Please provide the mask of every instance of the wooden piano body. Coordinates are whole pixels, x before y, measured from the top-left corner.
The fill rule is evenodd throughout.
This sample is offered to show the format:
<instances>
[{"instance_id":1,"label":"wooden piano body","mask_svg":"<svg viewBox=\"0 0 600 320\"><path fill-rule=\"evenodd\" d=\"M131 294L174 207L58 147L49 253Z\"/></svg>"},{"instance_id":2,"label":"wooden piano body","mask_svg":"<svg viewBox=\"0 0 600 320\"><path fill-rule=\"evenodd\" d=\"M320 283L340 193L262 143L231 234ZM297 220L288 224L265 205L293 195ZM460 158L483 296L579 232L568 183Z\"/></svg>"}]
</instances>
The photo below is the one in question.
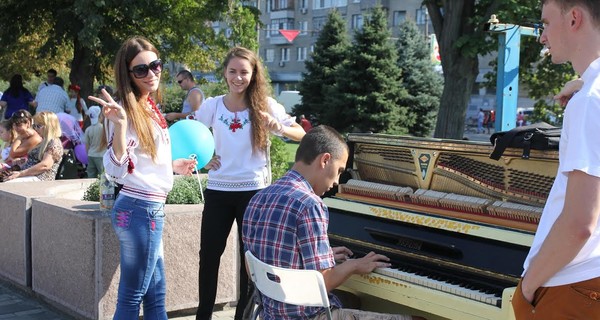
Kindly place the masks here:
<instances>
[{"instance_id":1,"label":"wooden piano body","mask_svg":"<svg viewBox=\"0 0 600 320\"><path fill-rule=\"evenodd\" d=\"M378 304L366 308L389 312L409 312L432 319L514 319L510 302L522 270L522 265L533 239L533 235L556 173L558 164L558 151L533 151L529 159L521 159L521 150L508 149L499 161L488 159L493 147L488 143L451 140L429 139L373 134L351 134L348 139L351 150L348 166L350 176L341 180L338 193L324 199L330 211L329 235L332 246L346 245L358 256L373 251L388 255L394 264L391 268L378 270L368 275L351 277L342 288L355 293L368 301L374 301Z\"/></svg>"}]
</instances>

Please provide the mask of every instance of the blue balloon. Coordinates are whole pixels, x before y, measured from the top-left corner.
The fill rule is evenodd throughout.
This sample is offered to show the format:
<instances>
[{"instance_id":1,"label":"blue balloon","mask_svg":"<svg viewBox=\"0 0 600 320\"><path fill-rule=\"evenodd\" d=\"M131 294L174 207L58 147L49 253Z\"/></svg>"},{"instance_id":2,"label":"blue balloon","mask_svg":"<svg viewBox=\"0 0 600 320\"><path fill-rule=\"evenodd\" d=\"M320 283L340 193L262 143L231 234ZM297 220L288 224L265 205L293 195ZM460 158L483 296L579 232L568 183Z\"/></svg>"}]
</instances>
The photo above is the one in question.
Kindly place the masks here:
<instances>
[{"instance_id":1,"label":"blue balloon","mask_svg":"<svg viewBox=\"0 0 600 320\"><path fill-rule=\"evenodd\" d=\"M196 169L198 170L206 165L212 158L215 149L213 136L209 129L202 123L198 121L188 119L177 121L177 122L168 128L171 140L172 158L174 159L185 158L187 159L195 157L198 162Z\"/></svg>"}]
</instances>

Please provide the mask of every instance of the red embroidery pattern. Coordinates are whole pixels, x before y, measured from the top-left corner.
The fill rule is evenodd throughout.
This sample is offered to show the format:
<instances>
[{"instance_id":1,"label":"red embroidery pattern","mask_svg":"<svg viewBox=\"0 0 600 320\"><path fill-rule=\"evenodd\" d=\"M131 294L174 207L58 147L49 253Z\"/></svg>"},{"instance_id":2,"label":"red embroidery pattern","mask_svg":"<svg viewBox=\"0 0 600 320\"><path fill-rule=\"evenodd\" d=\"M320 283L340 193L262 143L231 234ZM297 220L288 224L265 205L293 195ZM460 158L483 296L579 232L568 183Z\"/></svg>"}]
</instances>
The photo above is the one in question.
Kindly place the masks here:
<instances>
[{"instance_id":1,"label":"red embroidery pattern","mask_svg":"<svg viewBox=\"0 0 600 320\"><path fill-rule=\"evenodd\" d=\"M229 119L225 119L223 114L220 116L219 120L226 125L227 125L232 132L236 132L236 130L241 129L250 122L247 118L243 122L237 117L237 113L238 112L234 113L234 118L230 121Z\"/></svg>"},{"instance_id":2,"label":"red embroidery pattern","mask_svg":"<svg viewBox=\"0 0 600 320\"><path fill-rule=\"evenodd\" d=\"M153 100L149 97L148 98L148 102L151 106L153 111L151 114L152 119L163 129L167 129L167 123L165 119Z\"/></svg>"}]
</instances>

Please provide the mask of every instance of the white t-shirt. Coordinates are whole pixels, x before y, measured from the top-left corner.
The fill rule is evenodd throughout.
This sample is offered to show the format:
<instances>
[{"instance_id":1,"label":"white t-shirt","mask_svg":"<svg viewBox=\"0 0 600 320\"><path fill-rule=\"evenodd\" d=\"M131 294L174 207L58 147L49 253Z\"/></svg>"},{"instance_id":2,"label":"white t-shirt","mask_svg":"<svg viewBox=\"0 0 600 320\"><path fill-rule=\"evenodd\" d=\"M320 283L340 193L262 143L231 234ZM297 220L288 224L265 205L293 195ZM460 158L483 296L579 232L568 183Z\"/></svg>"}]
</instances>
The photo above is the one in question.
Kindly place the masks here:
<instances>
[{"instance_id":1,"label":"white t-shirt","mask_svg":"<svg viewBox=\"0 0 600 320\"><path fill-rule=\"evenodd\" d=\"M215 142L215 154L220 156L221 167L217 170L209 170L207 189L226 191L243 191L258 190L266 187L270 182L271 174L267 165L266 152L253 152L251 142L252 132L248 109L238 112L230 112L223 103L223 96L207 98L195 113L195 119L212 129ZM268 98L268 112L285 126L292 126L295 121L285 111L284 107L272 98Z\"/></svg>"},{"instance_id":2,"label":"white t-shirt","mask_svg":"<svg viewBox=\"0 0 600 320\"><path fill-rule=\"evenodd\" d=\"M571 98L565 110L559 150L559 165L557 175L548 198L530 251L524 263L525 273L532 259L539 251L551 228L563 210L568 178L567 174L575 170L581 171L593 176L600 177L600 139L598 139L598 119L600 119L600 58L591 63L583 75L584 85L580 91ZM594 232L574 259L545 283L544 287L564 285L600 277L600 220Z\"/></svg>"}]
</instances>

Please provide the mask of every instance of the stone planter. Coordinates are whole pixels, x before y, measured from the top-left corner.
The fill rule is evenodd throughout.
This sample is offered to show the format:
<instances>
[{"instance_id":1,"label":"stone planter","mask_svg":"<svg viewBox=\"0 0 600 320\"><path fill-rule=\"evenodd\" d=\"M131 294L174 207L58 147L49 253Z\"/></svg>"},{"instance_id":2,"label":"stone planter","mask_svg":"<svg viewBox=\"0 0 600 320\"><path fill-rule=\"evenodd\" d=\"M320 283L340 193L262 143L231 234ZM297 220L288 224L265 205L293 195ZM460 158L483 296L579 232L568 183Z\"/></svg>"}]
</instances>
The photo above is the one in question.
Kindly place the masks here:
<instances>
[{"instance_id":1,"label":"stone planter","mask_svg":"<svg viewBox=\"0 0 600 320\"><path fill-rule=\"evenodd\" d=\"M94 179L80 179L78 180L64 180L48 182L22 183L0 183L0 244L0 276L23 288L31 287L31 208L33 199L47 197L54 197L84 190Z\"/></svg>"},{"instance_id":2,"label":"stone planter","mask_svg":"<svg viewBox=\"0 0 600 320\"><path fill-rule=\"evenodd\" d=\"M71 192L54 193L50 196L39 196L20 200L29 204L29 214L22 214L19 228L30 229L30 286L34 292L60 309L78 318L87 319L112 319L116 303L119 274L119 245L111 225L110 218L101 213L98 203L78 200L87 186L94 180L90 179L85 188L71 188ZM164 235L165 266L167 279L167 311L195 308L198 303L198 263L199 239L202 205L167 205ZM234 224L221 264L217 297L217 303L236 302L238 297L237 286L238 254L237 231ZM14 191L5 196L0 189L0 208L7 208L2 199L9 199ZM10 236L23 244L26 231ZM40 182L23 184L22 188L38 188ZM17 258L10 258L11 262L25 259L20 251ZM1 261L5 264L4 256L12 256L6 251ZM20 262L18 267L25 266L26 262Z\"/></svg>"}]
</instances>

